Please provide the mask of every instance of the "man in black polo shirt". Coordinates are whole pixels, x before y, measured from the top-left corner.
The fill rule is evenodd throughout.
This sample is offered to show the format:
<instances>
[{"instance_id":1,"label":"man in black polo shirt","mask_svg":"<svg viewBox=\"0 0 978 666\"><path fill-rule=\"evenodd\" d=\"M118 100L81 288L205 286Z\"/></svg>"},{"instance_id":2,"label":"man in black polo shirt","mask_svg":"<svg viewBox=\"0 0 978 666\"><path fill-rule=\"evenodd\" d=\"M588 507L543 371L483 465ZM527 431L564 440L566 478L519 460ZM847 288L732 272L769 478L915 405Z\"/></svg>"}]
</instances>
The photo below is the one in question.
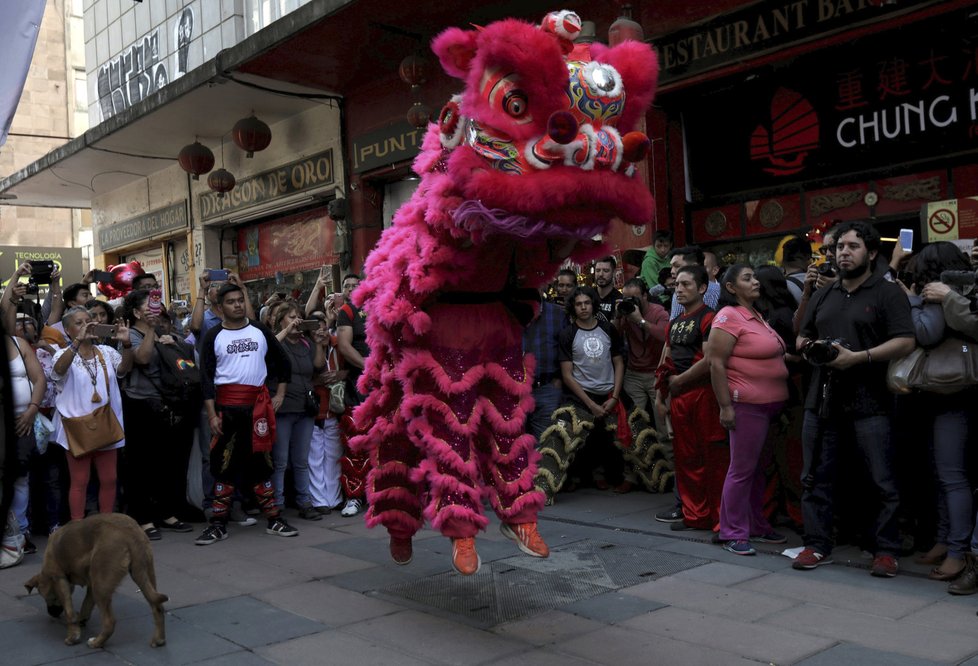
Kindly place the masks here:
<instances>
[{"instance_id":1,"label":"man in black polo shirt","mask_svg":"<svg viewBox=\"0 0 978 666\"><path fill-rule=\"evenodd\" d=\"M622 298L622 293L614 287L614 275L617 263L614 257L609 255L596 261L594 271L595 287L599 298L595 314L600 313L605 321L610 322L614 319L614 313L616 305Z\"/></svg>"},{"instance_id":2,"label":"man in black polo shirt","mask_svg":"<svg viewBox=\"0 0 978 666\"><path fill-rule=\"evenodd\" d=\"M885 279L886 264L876 261L881 237L871 225L863 222L845 222L835 230L838 281L816 292L806 312L796 346L815 367L806 400L803 430L804 463L802 507L805 531L805 548L792 565L796 569L812 569L831 561L834 479L840 446L857 446L862 455L877 498L875 529L876 550L871 572L873 576L892 577L899 571L896 556L900 547L897 528L898 494L892 467L891 419L894 400L886 386L887 361L908 354L916 344L908 299L897 285ZM817 347L807 351L809 342L829 339L838 341L831 346L839 353L835 359L821 364Z\"/></svg>"}]
</instances>

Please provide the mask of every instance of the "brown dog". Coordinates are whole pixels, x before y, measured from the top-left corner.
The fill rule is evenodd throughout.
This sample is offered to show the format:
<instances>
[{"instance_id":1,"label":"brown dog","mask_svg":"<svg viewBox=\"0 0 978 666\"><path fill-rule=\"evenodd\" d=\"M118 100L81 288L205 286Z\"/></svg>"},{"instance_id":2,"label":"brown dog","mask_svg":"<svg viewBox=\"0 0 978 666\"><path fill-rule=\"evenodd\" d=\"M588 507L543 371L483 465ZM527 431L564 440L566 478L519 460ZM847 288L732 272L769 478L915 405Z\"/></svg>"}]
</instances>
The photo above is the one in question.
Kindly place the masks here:
<instances>
[{"instance_id":1,"label":"brown dog","mask_svg":"<svg viewBox=\"0 0 978 666\"><path fill-rule=\"evenodd\" d=\"M152 609L155 627L150 646L157 647L165 644L163 605L169 598L157 591L152 551L147 536L133 519L123 514L94 514L85 519L67 524L52 535L46 549L41 571L25 584L29 594L36 587L46 602L49 615L58 617L65 611L68 628L65 644L70 645L78 643L81 636L81 627L89 618L94 604L99 607L102 625L101 634L86 641L91 648L101 648L115 630L115 620L111 604L113 593L127 572L138 586ZM75 585L87 586L87 590L79 615L75 613L72 602L72 592Z\"/></svg>"}]
</instances>

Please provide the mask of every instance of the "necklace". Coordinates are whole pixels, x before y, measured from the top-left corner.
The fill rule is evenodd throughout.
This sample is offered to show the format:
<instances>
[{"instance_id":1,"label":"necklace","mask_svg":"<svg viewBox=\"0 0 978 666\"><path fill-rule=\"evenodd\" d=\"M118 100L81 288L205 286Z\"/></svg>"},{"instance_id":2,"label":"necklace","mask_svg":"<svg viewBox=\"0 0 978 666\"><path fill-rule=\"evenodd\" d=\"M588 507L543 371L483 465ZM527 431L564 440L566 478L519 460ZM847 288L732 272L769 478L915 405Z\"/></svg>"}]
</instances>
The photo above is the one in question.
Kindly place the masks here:
<instances>
[{"instance_id":1,"label":"necklace","mask_svg":"<svg viewBox=\"0 0 978 666\"><path fill-rule=\"evenodd\" d=\"M98 358L93 354L90 365L88 360L79 356L82 362L82 364L91 381L93 389L91 400L94 404L103 401L97 389Z\"/></svg>"}]
</instances>

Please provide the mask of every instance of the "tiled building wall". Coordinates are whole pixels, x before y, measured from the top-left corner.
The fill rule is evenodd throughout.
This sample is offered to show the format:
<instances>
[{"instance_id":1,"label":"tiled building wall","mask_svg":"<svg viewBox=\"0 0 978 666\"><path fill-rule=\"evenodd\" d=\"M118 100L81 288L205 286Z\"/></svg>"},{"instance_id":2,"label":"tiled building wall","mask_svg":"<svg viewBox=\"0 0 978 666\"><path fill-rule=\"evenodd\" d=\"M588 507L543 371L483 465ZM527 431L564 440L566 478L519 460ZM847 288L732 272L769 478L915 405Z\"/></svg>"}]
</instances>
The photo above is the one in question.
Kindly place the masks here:
<instances>
[{"instance_id":1,"label":"tiled building wall","mask_svg":"<svg viewBox=\"0 0 978 666\"><path fill-rule=\"evenodd\" d=\"M145 0L141 3L130 0L83 0L85 44L90 122L95 125L130 107L210 59L223 49L232 47L246 37L245 16L246 0Z\"/></svg>"}]
</instances>

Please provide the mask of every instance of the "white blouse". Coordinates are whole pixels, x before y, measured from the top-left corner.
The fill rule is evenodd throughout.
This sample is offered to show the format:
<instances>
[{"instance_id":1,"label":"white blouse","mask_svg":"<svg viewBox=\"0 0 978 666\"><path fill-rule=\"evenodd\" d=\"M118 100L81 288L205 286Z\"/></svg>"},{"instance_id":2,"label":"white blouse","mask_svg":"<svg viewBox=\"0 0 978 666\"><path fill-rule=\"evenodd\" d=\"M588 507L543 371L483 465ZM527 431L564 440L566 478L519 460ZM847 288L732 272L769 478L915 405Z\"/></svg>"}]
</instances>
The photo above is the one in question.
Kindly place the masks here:
<instances>
[{"instance_id":1,"label":"white blouse","mask_svg":"<svg viewBox=\"0 0 978 666\"><path fill-rule=\"evenodd\" d=\"M76 353L66 373L62 376L52 369L51 378L57 384L59 391L56 401L56 409L54 419L55 430L52 439L68 451L67 437L61 422L62 417L75 417L87 415L100 406L109 404L120 424L124 429L121 394L117 378L117 370L122 361L120 353L114 348L103 345L97 345L105 362L110 385L106 387L105 374L97 356L94 357L94 367L97 371L95 389L102 401L92 402L93 388L90 374L84 366L86 362ZM99 450L121 449L125 444L125 438L118 442ZM54 356L55 365L69 348L58 349ZM93 367L93 361L88 361L89 370Z\"/></svg>"}]
</instances>

